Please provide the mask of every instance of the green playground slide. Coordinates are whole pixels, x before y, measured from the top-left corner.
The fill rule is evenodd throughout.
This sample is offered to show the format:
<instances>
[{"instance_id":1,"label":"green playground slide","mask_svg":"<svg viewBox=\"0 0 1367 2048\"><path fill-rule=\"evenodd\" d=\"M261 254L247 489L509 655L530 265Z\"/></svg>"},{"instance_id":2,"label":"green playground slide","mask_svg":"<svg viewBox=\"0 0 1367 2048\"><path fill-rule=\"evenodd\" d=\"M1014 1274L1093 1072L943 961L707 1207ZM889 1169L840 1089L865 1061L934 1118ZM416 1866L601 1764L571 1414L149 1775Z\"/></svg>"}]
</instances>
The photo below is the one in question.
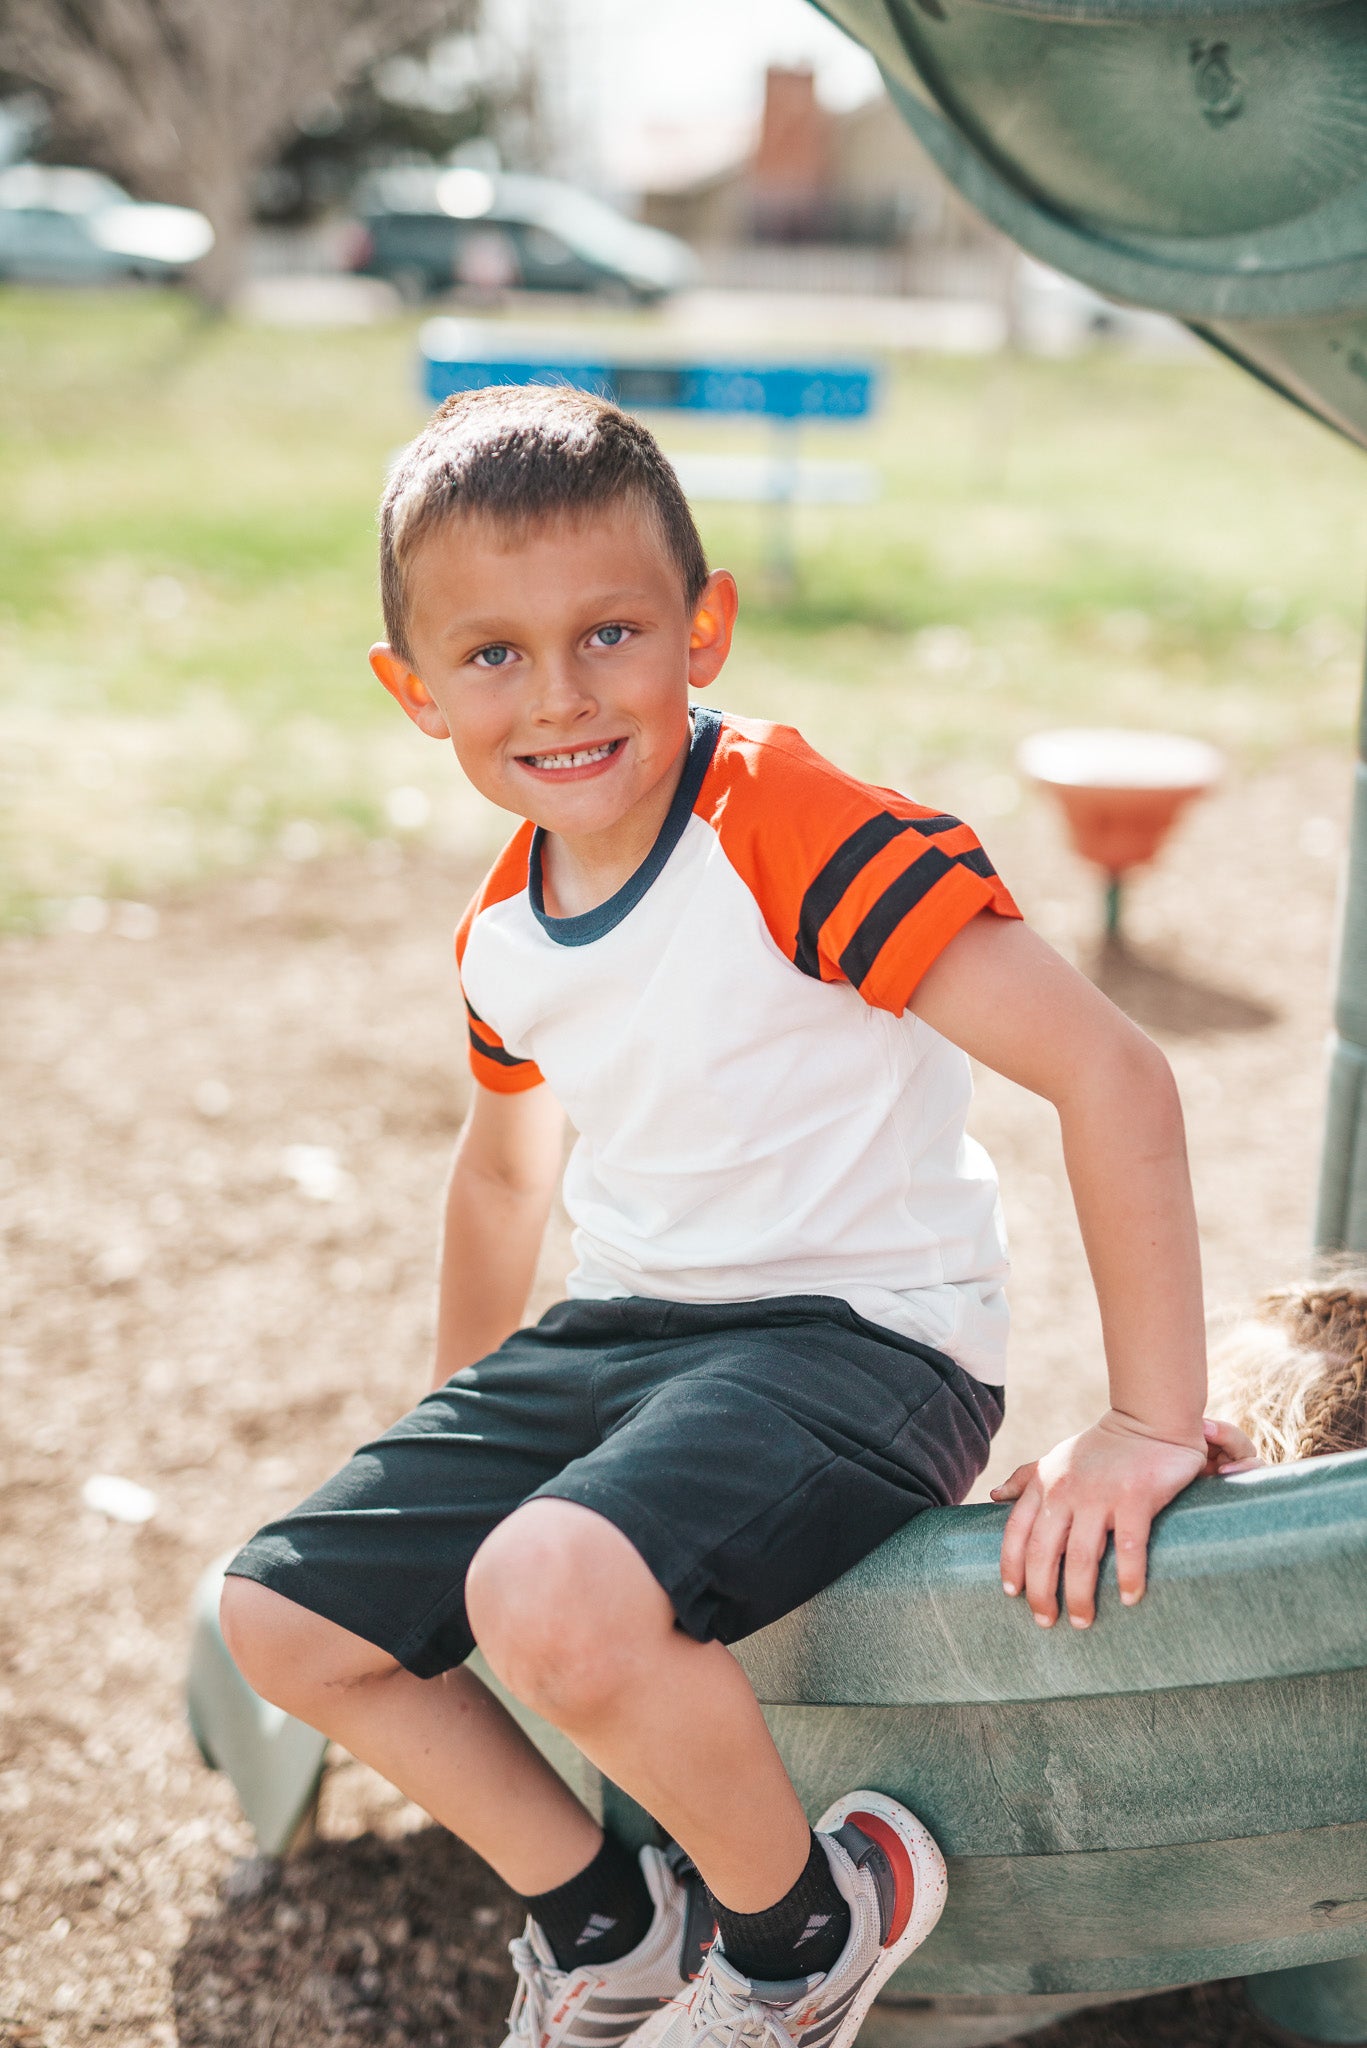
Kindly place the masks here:
<instances>
[{"instance_id":1,"label":"green playground slide","mask_svg":"<svg viewBox=\"0 0 1367 2048\"><path fill-rule=\"evenodd\" d=\"M1367 10L1356 0L919 0L820 0L822 10L870 49L905 120L963 196L1029 253L1114 298L1170 312L1281 392L1360 443L1367 444Z\"/></svg>"},{"instance_id":2,"label":"green playground slide","mask_svg":"<svg viewBox=\"0 0 1367 2048\"><path fill-rule=\"evenodd\" d=\"M928 1512L816 1600L738 1647L802 1797L813 1817L839 1792L864 1784L905 1799L934 1830L950 1863L950 1903L933 1936L892 1981L862 2036L870 2048L966 2048L1028 2030L1080 2005L1216 1977L1268 1972L1267 2009L1312 2040L1367 2041L1367 1451L1193 1486L1158 1521L1146 1601L1122 1610L1108 1563L1094 1629L1040 1631L1021 1602L1006 1602L997 1575L1003 1508L973 1507ZM323 1759L323 1740L258 1701L231 1667L217 1631L217 1571L200 1588L191 1684L192 1718L203 1749L230 1772L265 1852L279 1853L308 1815ZM646 1839L650 1821L556 1732L515 1706L534 1738L595 1811L626 1840Z\"/></svg>"}]
</instances>

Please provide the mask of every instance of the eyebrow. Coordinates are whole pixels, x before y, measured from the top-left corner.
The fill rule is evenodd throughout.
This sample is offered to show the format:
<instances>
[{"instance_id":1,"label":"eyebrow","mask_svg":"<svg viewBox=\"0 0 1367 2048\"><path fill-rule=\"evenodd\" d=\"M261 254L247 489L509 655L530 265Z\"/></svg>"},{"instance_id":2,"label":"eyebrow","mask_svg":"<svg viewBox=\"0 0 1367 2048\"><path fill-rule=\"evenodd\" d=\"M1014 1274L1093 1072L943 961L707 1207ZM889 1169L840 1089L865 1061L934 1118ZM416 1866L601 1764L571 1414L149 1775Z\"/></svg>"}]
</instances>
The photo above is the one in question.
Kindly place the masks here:
<instances>
[{"instance_id":1,"label":"eyebrow","mask_svg":"<svg viewBox=\"0 0 1367 2048\"><path fill-rule=\"evenodd\" d=\"M442 640L472 639L497 645L502 639L516 637L517 628L511 621L476 617L455 619L441 636ZM649 601L652 593L639 589L617 589L591 595L581 603L583 611L605 619L615 610L634 607Z\"/></svg>"}]
</instances>

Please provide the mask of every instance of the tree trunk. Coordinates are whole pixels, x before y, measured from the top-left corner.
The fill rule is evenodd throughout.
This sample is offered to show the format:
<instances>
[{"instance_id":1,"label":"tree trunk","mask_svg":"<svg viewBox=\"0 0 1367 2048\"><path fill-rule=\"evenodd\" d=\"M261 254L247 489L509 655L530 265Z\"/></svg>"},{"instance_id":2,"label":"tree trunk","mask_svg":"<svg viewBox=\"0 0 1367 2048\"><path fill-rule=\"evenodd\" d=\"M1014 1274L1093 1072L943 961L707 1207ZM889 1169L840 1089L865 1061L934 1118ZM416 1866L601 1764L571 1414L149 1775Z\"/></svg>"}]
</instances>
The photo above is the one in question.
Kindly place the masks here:
<instances>
[{"instance_id":1,"label":"tree trunk","mask_svg":"<svg viewBox=\"0 0 1367 2048\"><path fill-rule=\"evenodd\" d=\"M189 281L209 311L221 314L230 310L246 281L251 229L248 188L249 171L236 177L224 176L196 197L197 203L212 225L215 237L213 248L192 269Z\"/></svg>"}]
</instances>

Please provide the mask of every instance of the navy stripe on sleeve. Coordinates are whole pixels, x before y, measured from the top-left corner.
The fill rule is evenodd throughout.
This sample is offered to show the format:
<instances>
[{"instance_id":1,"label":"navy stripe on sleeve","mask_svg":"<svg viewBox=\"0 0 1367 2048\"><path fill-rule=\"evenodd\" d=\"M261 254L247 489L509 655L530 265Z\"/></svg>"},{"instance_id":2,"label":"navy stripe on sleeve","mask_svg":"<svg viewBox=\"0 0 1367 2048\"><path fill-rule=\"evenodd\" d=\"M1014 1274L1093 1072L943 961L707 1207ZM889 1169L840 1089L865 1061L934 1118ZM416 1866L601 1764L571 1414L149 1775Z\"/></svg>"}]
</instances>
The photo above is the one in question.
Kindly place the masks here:
<instances>
[{"instance_id":1,"label":"navy stripe on sleeve","mask_svg":"<svg viewBox=\"0 0 1367 2048\"><path fill-rule=\"evenodd\" d=\"M858 988L872 968L883 946L908 914L957 863L938 847L932 846L891 883L864 917L840 957L841 971L853 986Z\"/></svg>"},{"instance_id":2,"label":"navy stripe on sleeve","mask_svg":"<svg viewBox=\"0 0 1367 2048\"><path fill-rule=\"evenodd\" d=\"M874 815L854 831L828 860L810 884L802 900L794 962L803 973L820 979L818 944L821 929L837 907L849 887L875 855L914 823L885 812Z\"/></svg>"},{"instance_id":3,"label":"navy stripe on sleeve","mask_svg":"<svg viewBox=\"0 0 1367 2048\"><path fill-rule=\"evenodd\" d=\"M909 819L881 811L850 834L813 879L802 900L793 962L804 974L820 979L819 934L859 875L874 857L906 830L930 839L960 828L962 821L948 813ZM890 933L952 865L958 865L985 879L997 873L981 845L950 856L937 847L931 848L892 883L861 921L839 962L849 982L858 987ZM930 867L925 864L931 852L936 857Z\"/></svg>"},{"instance_id":4,"label":"navy stripe on sleeve","mask_svg":"<svg viewBox=\"0 0 1367 2048\"><path fill-rule=\"evenodd\" d=\"M496 1064L507 1067L518 1067L532 1062L513 1055L503 1047L487 1040L475 1029L477 1025L490 1029L466 999L466 1006L469 1018L468 1034L471 1046L478 1054Z\"/></svg>"}]
</instances>

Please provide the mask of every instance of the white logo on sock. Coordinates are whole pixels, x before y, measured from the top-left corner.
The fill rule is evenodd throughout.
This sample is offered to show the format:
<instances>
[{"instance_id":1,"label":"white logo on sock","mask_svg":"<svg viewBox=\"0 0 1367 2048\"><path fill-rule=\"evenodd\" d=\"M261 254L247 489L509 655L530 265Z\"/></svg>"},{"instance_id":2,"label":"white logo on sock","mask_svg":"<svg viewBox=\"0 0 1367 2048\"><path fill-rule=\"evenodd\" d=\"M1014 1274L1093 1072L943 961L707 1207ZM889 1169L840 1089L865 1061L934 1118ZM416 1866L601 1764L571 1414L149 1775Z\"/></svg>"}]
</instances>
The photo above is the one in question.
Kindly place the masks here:
<instances>
[{"instance_id":1,"label":"white logo on sock","mask_svg":"<svg viewBox=\"0 0 1367 2048\"><path fill-rule=\"evenodd\" d=\"M582 1946L607 1934L617 1923L616 1918L594 1913L576 1941L575 1947Z\"/></svg>"},{"instance_id":2,"label":"white logo on sock","mask_svg":"<svg viewBox=\"0 0 1367 2048\"><path fill-rule=\"evenodd\" d=\"M803 1931L794 1944L794 1948L801 1945L818 1933L828 1924L831 1916L822 1914L813 1914L809 1918Z\"/></svg>"}]
</instances>

